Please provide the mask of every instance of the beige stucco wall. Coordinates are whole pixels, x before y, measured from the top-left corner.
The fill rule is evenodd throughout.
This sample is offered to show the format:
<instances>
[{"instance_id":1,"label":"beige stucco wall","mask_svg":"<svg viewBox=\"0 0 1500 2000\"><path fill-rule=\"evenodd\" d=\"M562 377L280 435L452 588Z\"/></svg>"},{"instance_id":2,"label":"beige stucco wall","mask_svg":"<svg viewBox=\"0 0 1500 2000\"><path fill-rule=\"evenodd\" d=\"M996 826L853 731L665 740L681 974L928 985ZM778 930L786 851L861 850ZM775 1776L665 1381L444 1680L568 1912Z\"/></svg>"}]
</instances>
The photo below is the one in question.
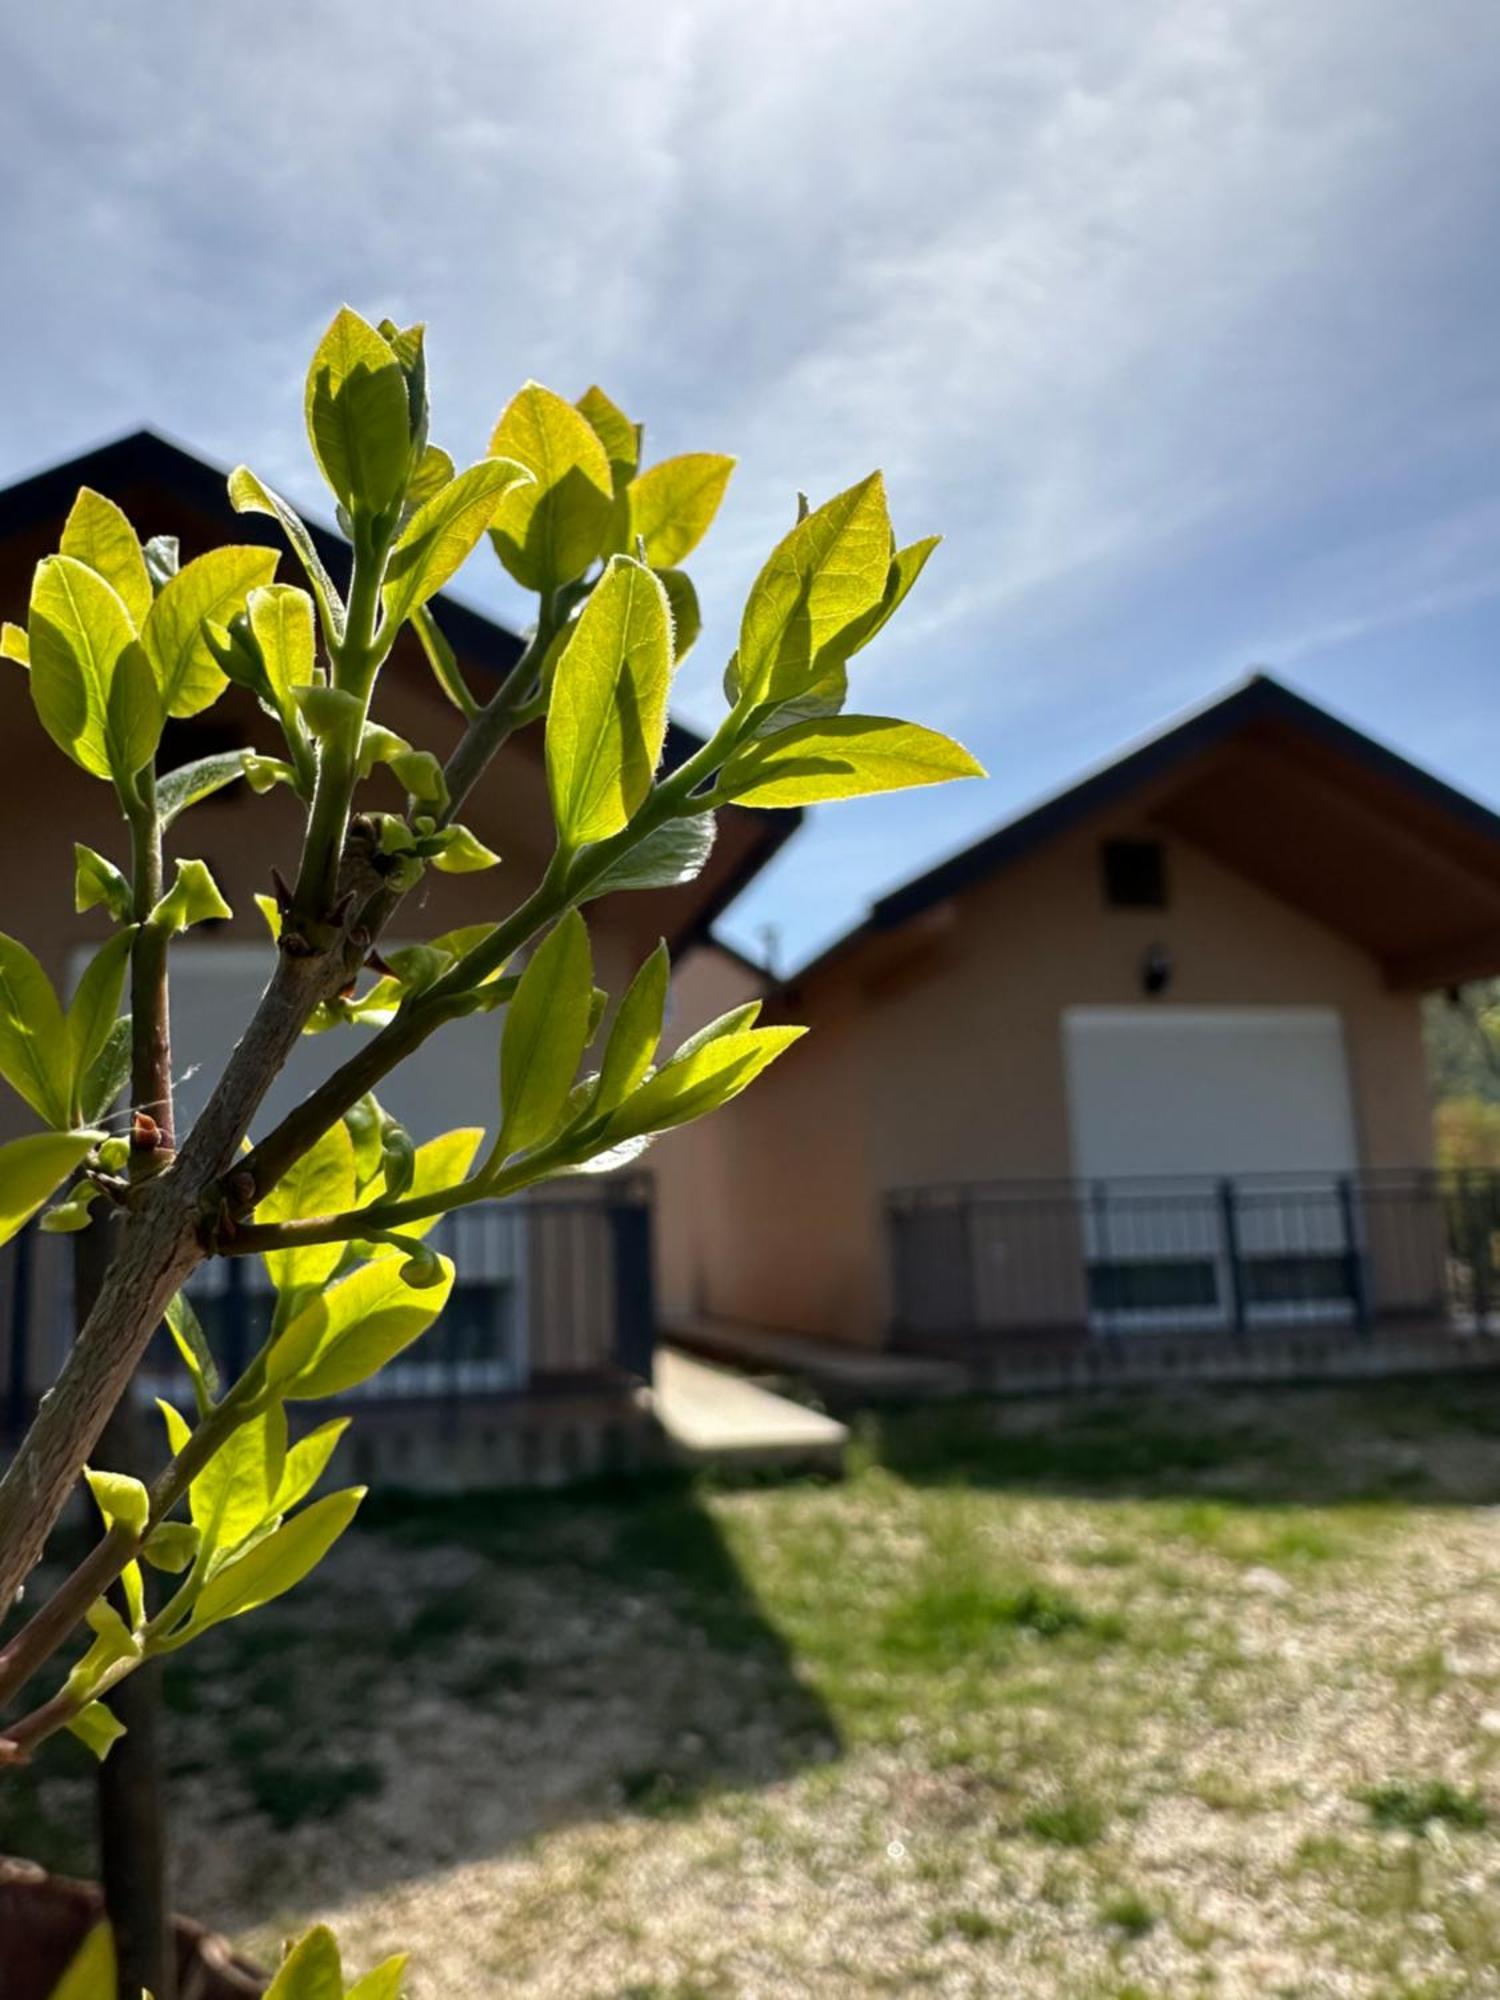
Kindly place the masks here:
<instances>
[{"instance_id":1,"label":"beige stucco wall","mask_svg":"<svg viewBox=\"0 0 1500 2000\"><path fill-rule=\"evenodd\" d=\"M1423 1165L1430 1161L1431 1119L1416 997L1387 991L1373 959L1179 840L1166 841L1171 907L1158 912L1105 909L1097 872L1100 839L1154 833L1140 818L1109 816L1058 840L899 932L873 937L809 982L789 1009L815 1031L734 1106L658 1148L660 1284L667 1313L704 1313L865 1343L882 1339L889 1311L881 1194L907 1184L1070 1175L1061 1016L1072 1005L1141 1005L1140 964L1148 944L1165 944L1176 971L1163 1006L1312 1005L1336 1008L1343 1022L1362 1165L1371 1168ZM731 1003L747 975L701 953L678 979L683 1018Z\"/></svg>"}]
</instances>

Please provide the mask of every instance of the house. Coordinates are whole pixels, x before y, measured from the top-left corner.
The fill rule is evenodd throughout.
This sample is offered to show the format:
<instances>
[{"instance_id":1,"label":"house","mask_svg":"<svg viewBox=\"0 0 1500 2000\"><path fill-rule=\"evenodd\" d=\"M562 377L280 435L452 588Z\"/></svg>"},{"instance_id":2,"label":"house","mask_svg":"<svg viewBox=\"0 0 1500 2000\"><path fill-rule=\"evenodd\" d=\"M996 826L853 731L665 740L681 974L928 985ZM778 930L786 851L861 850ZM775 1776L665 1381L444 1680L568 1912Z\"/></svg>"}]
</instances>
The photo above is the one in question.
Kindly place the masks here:
<instances>
[{"instance_id":1,"label":"house","mask_svg":"<svg viewBox=\"0 0 1500 2000\"><path fill-rule=\"evenodd\" d=\"M385 1470L417 1472L402 1457L439 1451L453 1477L504 1478L584 1464L614 1439L632 1384L649 1373L652 1330L648 1186L638 1182L569 1184L505 1209L478 1208L443 1224L463 1274L444 1319L413 1360L382 1375L362 1429L371 1450L386 1427ZM231 920L195 931L173 950L174 1054L181 1124L189 1120L247 1017L271 962L271 944L253 898L269 888L271 867L295 875L299 807L281 790L257 799L240 783L197 805L170 830L169 852L206 859L234 912ZM0 927L25 941L64 990L103 923L73 915L74 841L122 859L122 828L111 791L62 757L40 730L21 670L0 673L0 725L8 759L0 816L5 868ZM281 542L273 521L231 510L222 473L179 447L144 431L50 469L0 492L0 615L24 622L35 561L56 548L66 513L82 484L117 500L143 534L177 535L184 560L219 542ZM513 737L465 809L465 823L503 859L499 869L465 876L431 872L401 910L395 944L503 915L538 877L552 845L540 729ZM795 826L796 814L721 812L714 852L691 886L605 898L589 911L598 982L617 994L660 937L684 952ZM54 1371L70 1325L67 1240L29 1232L0 1257L0 1430L17 1428ZM455 1126L494 1123L498 1110L497 1019L480 1015L436 1036L381 1093L418 1139ZM376 719L444 755L460 728L408 631L400 639L377 694ZM167 726L162 768L249 741L274 755L272 727L247 694L232 686L211 711ZM200 1275L199 1304L232 1350L246 1348L265 1306L257 1260L227 1260ZM450 597L436 599L435 615L477 693L516 658L519 640ZM286 1110L347 1052L350 1030L304 1038L266 1105L267 1120ZM425 1402L453 1412L462 1392L467 1429L407 1423L412 1408ZM0 1091L0 1138L28 1128L30 1114L9 1091ZM314 528L321 556L338 581L348 570L340 538ZM691 733L673 725L665 752L671 766L699 747ZM401 793L391 780L387 797L371 802L399 808Z\"/></svg>"},{"instance_id":2,"label":"house","mask_svg":"<svg viewBox=\"0 0 1500 2000\"><path fill-rule=\"evenodd\" d=\"M1423 993L1500 969L1500 818L1277 682L1260 674L876 903L865 921L783 985L710 942L690 956L676 983L684 1027L753 995L813 1029L806 1043L725 1112L658 1149L659 1283L664 1318L706 1347L775 1358L777 1336L944 1354L1033 1383L1149 1366L1230 1366L1233 1353L1286 1357L1288 1341L1367 1355L1373 1330L1404 1341L1487 1324L1494 1220L1432 1172L1431 1115L1419 1020Z\"/></svg>"}]
</instances>

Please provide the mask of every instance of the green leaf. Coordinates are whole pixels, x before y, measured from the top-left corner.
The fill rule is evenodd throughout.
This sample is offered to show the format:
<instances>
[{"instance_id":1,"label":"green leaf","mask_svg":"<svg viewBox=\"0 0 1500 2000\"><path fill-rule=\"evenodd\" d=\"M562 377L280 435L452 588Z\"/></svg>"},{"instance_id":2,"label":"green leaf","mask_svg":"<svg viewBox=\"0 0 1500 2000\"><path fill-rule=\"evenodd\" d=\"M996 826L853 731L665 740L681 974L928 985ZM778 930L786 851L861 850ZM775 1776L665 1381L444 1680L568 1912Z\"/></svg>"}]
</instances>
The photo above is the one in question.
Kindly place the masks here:
<instances>
[{"instance_id":1,"label":"green leaf","mask_svg":"<svg viewBox=\"0 0 1500 2000\"><path fill-rule=\"evenodd\" d=\"M305 416L312 452L326 481L347 511L381 512L401 493L413 452L406 376L390 344L363 318L346 306L340 309L321 340L310 365L305 392Z\"/></svg>"},{"instance_id":2,"label":"green leaf","mask_svg":"<svg viewBox=\"0 0 1500 2000\"><path fill-rule=\"evenodd\" d=\"M368 1378L422 1334L442 1310L453 1282L453 1265L444 1258L441 1286L416 1294L400 1278L397 1259L383 1257L361 1267L307 1303L293 1317L274 1343L269 1360L269 1380L290 1400L310 1400L341 1393Z\"/></svg>"},{"instance_id":3,"label":"green leaf","mask_svg":"<svg viewBox=\"0 0 1500 2000\"><path fill-rule=\"evenodd\" d=\"M403 1979L408 1960L405 1954L392 1957L373 1969L348 1989L346 2000L400 2000Z\"/></svg>"},{"instance_id":4,"label":"green leaf","mask_svg":"<svg viewBox=\"0 0 1500 2000\"><path fill-rule=\"evenodd\" d=\"M288 1449L281 1483L274 1497L274 1512L285 1514L304 1499L322 1476L350 1422L349 1418L340 1418L321 1425Z\"/></svg>"},{"instance_id":5,"label":"green leaf","mask_svg":"<svg viewBox=\"0 0 1500 2000\"><path fill-rule=\"evenodd\" d=\"M356 1486L314 1501L269 1535L255 1543L244 1555L220 1570L204 1585L188 1632L193 1635L212 1625L253 1610L289 1591L317 1565L348 1526L367 1490Z\"/></svg>"},{"instance_id":6,"label":"green leaf","mask_svg":"<svg viewBox=\"0 0 1500 2000\"><path fill-rule=\"evenodd\" d=\"M408 479L404 497L405 510L408 517L451 482L457 470L449 453L439 447L429 444L423 450Z\"/></svg>"},{"instance_id":7,"label":"green leaf","mask_svg":"<svg viewBox=\"0 0 1500 2000\"><path fill-rule=\"evenodd\" d=\"M590 901L612 893L681 886L695 879L706 865L715 837L714 815L706 812L669 822L626 851L583 890L581 900Z\"/></svg>"},{"instance_id":8,"label":"green leaf","mask_svg":"<svg viewBox=\"0 0 1500 2000\"><path fill-rule=\"evenodd\" d=\"M671 458L649 468L634 479L629 490L631 535L644 541L647 560L654 568L674 567L682 562L703 539L720 506L736 461L731 457L716 454L694 453Z\"/></svg>"},{"instance_id":9,"label":"green leaf","mask_svg":"<svg viewBox=\"0 0 1500 2000\"><path fill-rule=\"evenodd\" d=\"M86 1077L103 1050L118 1017L130 955L137 928L134 924L114 934L95 954L80 979L65 1019L69 1050L70 1100L74 1120L82 1121L81 1098Z\"/></svg>"},{"instance_id":10,"label":"green leaf","mask_svg":"<svg viewBox=\"0 0 1500 2000\"><path fill-rule=\"evenodd\" d=\"M852 628L881 601L891 563L891 533L882 479L877 472L823 505L797 524L775 549L752 587L742 619L737 668L740 702L747 706L795 697L846 659Z\"/></svg>"},{"instance_id":11,"label":"green leaf","mask_svg":"<svg viewBox=\"0 0 1500 2000\"><path fill-rule=\"evenodd\" d=\"M491 522L506 491L533 479L527 468L505 457L493 456L465 470L423 504L403 530L391 554L381 592L387 617L398 625L447 583L468 557Z\"/></svg>"},{"instance_id":12,"label":"green leaf","mask_svg":"<svg viewBox=\"0 0 1500 2000\"><path fill-rule=\"evenodd\" d=\"M131 1056L131 1016L127 1012L115 1022L98 1056L83 1078L80 1093L80 1108L85 1121L96 1123L113 1106L129 1079Z\"/></svg>"},{"instance_id":13,"label":"green leaf","mask_svg":"<svg viewBox=\"0 0 1500 2000\"><path fill-rule=\"evenodd\" d=\"M282 1403L274 1402L263 1412L236 1427L190 1484L189 1503L192 1520L210 1550L229 1552L241 1546L276 1510L274 1503L283 1478L287 1451L287 1418Z\"/></svg>"},{"instance_id":14,"label":"green leaf","mask_svg":"<svg viewBox=\"0 0 1500 2000\"><path fill-rule=\"evenodd\" d=\"M490 531L497 551L508 572L525 588L547 594L578 578L601 553L613 507L613 485L607 452L587 419L564 400L534 382L525 385L504 412L490 440L490 455L514 460L533 475L532 485L513 487L502 499Z\"/></svg>"},{"instance_id":15,"label":"green leaf","mask_svg":"<svg viewBox=\"0 0 1500 2000\"><path fill-rule=\"evenodd\" d=\"M472 720L479 712L480 705L467 687L450 644L437 626L429 605L420 605L413 615L412 622L431 670L441 690L465 718Z\"/></svg>"},{"instance_id":16,"label":"green leaf","mask_svg":"<svg viewBox=\"0 0 1500 2000\"><path fill-rule=\"evenodd\" d=\"M254 1211L257 1224L269 1224L342 1212L355 1206L357 1190L354 1145L348 1126L341 1120L329 1128L292 1166ZM342 1257L344 1245L337 1242L268 1252L264 1260L274 1285L281 1293L300 1286L320 1284L333 1274Z\"/></svg>"},{"instance_id":17,"label":"green leaf","mask_svg":"<svg viewBox=\"0 0 1500 2000\"><path fill-rule=\"evenodd\" d=\"M142 1555L152 1567L169 1574L181 1574L191 1567L200 1550L202 1537L198 1528L187 1522L169 1520L161 1522L152 1530L143 1546Z\"/></svg>"},{"instance_id":18,"label":"green leaf","mask_svg":"<svg viewBox=\"0 0 1500 2000\"><path fill-rule=\"evenodd\" d=\"M178 767L157 778L156 791L158 815L163 829L171 825L185 809L245 776L247 759L254 753L237 749L213 754Z\"/></svg>"},{"instance_id":19,"label":"green leaf","mask_svg":"<svg viewBox=\"0 0 1500 2000\"><path fill-rule=\"evenodd\" d=\"M142 639L167 714L181 719L199 713L217 699L227 682L209 644L208 627L227 627L232 619L246 609L250 592L271 582L279 559L275 551L252 545L228 545L199 556L169 580L154 601L143 626Z\"/></svg>"},{"instance_id":20,"label":"green leaf","mask_svg":"<svg viewBox=\"0 0 1500 2000\"><path fill-rule=\"evenodd\" d=\"M460 1184L467 1176L485 1132L482 1127L455 1129L426 1142L415 1150L411 1178L407 1192L412 1198L424 1198ZM441 1218L435 1215L404 1224L401 1233L408 1238L424 1238ZM376 1257L403 1254L393 1246L382 1246Z\"/></svg>"},{"instance_id":21,"label":"green leaf","mask_svg":"<svg viewBox=\"0 0 1500 2000\"><path fill-rule=\"evenodd\" d=\"M65 1726L102 1763L117 1740L126 1734L125 1727L101 1699L86 1704ZM77 1993L82 2000L113 2000L116 1993L112 1945L108 1958L82 1976L80 1984L73 1985L77 1957L65 1974L63 1983L53 1991L52 2000L61 2000L61 1996ZM79 1957L91 1949L90 1940L86 1940Z\"/></svg>"},{"instance_id":22,"label":"green leaf","mask_svg":"<svg viewBox=\"0 0 1500 2000\"><path fill-rule=\"evenodd\" d=\"M139 642L131 642L120 655L109 691L106 713L106 746L112 776L123 797L128 793L135 775L154 757L166 718L151 666Z\"/></svg>"},{"instance_id":23,"label":"green leaf","mask_svg":"<svg viewBox=\"0 0 1500 2000\"><path fill-rule=\"evenodd\" d=\"M10 621L3 621L0 625L0 658L8 659L28 669L30 663L29 640L26 630Z\"/></svg>"},{"instance_id":24,"label":"green leaf","mask_svg":"<svg viewBox=\"0 0 1500 2000\"><path fill-rule=\"evenodd\" d=\"M335 642L343 637L346 617L344 604L319 555L310 531L292 507L246 466L240 465L228 475L228 494L235 511L262 513L278 520L299 559L317 600L324 623Z\"/></svg>"},{"instance_id":25,"label":"green leaf","mask_svg":"<svg viewBox=\"0 0 1500 2000\"><path fill-rule=\"evenodd\" d=\"M85 486L79 491L63 529L58 551L81 562L107 582L122 601L137 631L150 608L154 593L139 540L126 515L113 501Z\"/></svg>"},{"instance_id":26,"label":"green leaf","mask_svg":"<svg viewBox=\"0 0 1500 2000\"><path fill-rule=\"evenodd\" d=\"M115 775L110 753L109 698L121 656L136 643L126 606L111 587L91 569L69 556L50 556L38 564L33 583L28 622L32 695L42 726L64 752L93 775L109 779Z\"/></svg>"},{"instance_id":27,"label":"green leaf","mask_svg":"<svg viewBox=\"0 0 1500 2000\"><path fill-rule=\"evenodd\" d=\"M616 494L623 494L638 467L640 450L640 436L638 428L600 387L590 386L575 406L588 422L605 449Z\"/></svg>"},{"instance_id":28,"label":"green leaf","mask_svg":"<svg viewBox=\"0 0 1500 2000\"><path fill-rule=\"evenodd\" d=\"M197 858L177 861L173 886L153 909L148 920L151 925L172 935L203 922L229 919L232 913L205 863Z\"/></svg>"},{"instance_id":29,"label":"green leaf","mask_svg":"<svg viewBox=\"0 0 1500 2000\"><path fill-rule=\"evenodd\" d=\"M721 771L714 794L720 801L765 808L799 806L986 775L975 759L952 739L913 723L880 717L837 716L803 723L757 740L734 755Z\"/></svg>"},{"instance_id":30,"label":"green leaf","mask_svg":"<svg viewBox=\"0 0 1500 2000\"><path fill-rule=\"evenodd\" d=\"M136 1538L143 1534L149 1517L150 1496L142 1481L129 1475L85 1467L85 1477L107 1528L121 1527Z\"/></svg>"},{"instance_id":31,"label":"green leaf","mask_svg":"<svg viewBox=\"0 0 1500 2000\"><path fill-rule=\"evenodd\" d=\"M207 1413L219 1391L219 1374L202 1325L190 1300L184 1292L179 1292L167 1305L165 1317L171 1336L191 1379L200 1416Z\"/></svg>"},{"instance_id":32,"label":"green leaf","mask_svg":"<svg viewBox=\"0 0 1500 2000\"><path fill-rule=\"evenodd\" d=\"M898 551L892 559L881 601L857 626L853 644L848 648L851 655L867 646L887 624L910 592L942 538L933 535Z\"/></svg>"},{"instance_id":33,"label":"green leaf","mask_svg":"<svg viewBox=\"0 0 1500 2000\"><path fill-rule=\"evenodd\" d=\"M75 908L80 914L102 904L117 922L124 922L129 916L132 900L130 884L119 869L96 851L80 843L75 843Z\"/></svg>"},{"instance_id":34,"label":"green leaf","mask_svg":"<svg viewBox=\"0 0 1500 2000\"><path fill-rule=\"evenodd\" d=\"M610 1033L590 1109L591 1118L613 1111L643 1080L656 1053L662 1031L671 970L669 955L664 940L643 963L619 1005Z\"/></svg>"},{"instance_id":35,"label":"green leaf","mask_svg":"<svg viewBox=\"0 0 1500 2000\"><path fill-rule=\"evenodd\" d=\"M702 625L701 612L695 586L685 571L672 568L658 568L655 572L667 595L672 622L672 647L674 664L680 664L700 636Z\"/></svg>"},{"instance_id":36,"label":"green leaf","mask_svg":"<svg viewBox=\"0 0 1500 2000\"><path fill-rule=\"evenodd\" d=\"M338 1949L331 1932L325 1926L317 1926L290 1949L264 2000L345 2000L341 1964Z\"/></svg>"},{"instance_id":37,"label":"green leaf","mask_svg":"<svg viewBox=\"0 0 1500 2000\"><path fill-rule=\"evenodd\" d=\"M315 660L314 607L308 594L294 585L274 584L254 589L247 598L247 611L252 634L258 645L268 681L279 710L285 715L290 704L292 687L312 682Z\"/></svg>"},{"instance_id":38,"label":"green leaf","mask_svg":"<svg viewBox=\"0 0 1500 2000\"><path fill-rule=\"evenodd\" d=\"M636 1090L612 1116L603 1134L609 1143L683 1124L715 1110L744 1090L780 1054L807 1031L800 1026L750 1029L721 1035L687 1055L674 1057Z\"/></svg>"},{"instance_id":39,"label":"green leaf","mask_svg":"<svg viewBox=\"0 0 1500 2000\"><path fill-rule=\"evenodd\" d=\"M65 1018L50 981L34 955L18 941L0 932L0 1073L46 1123L64 1131L72 1124L69 1084L70 1052Z\"/></svg>"},{"instance_id":40,"label":"green leaf","mask_svg":"<svg viewBox=\"0 0 1500 2000\"><path fill-rule=\"evenodd\" d=\"M87 1934L51 1995L49 2000L117 2000L116 1956L112 1930L108 1921L101 1919ZM95 1752L102 1757L103 1750Z\"/></svg>"},{"instance_id":41,"label":"green leaf","mask_svg":"<svg viewBox=\"0 0 1500 2000\"><path fill-rule=\"evenodd\" d=\"M754 1026L762 1010L763 1003L759 998L739 1005L713 1020L685 1039L673 1053L673 1061L683 1060L708 1044L725 1036Z\"/></svg>"},{"instance_id":42,"label":"green leaf","mask_svg":"<svg viewBox=\"0 0 1500 2000\"><path fill-rule=\"evenodd\" d=\"M547 721L546 752L551 796L560 834L571 847L602 840L621 830L649 793L664 739L671 664L669 612L664 589L647 568L629 558L616 556L591 595L556 666Z\"/></svg>"},{"instance_id":43,"label":"green leaf","mask_svg":"<svg viewBox=\"0 0 1500 2000\"><path fill-rule=\"evenodd\" d=\"M583 918L570 910L538 946L524 972L505 1016L501 1044L502 1125L496 1151L502 1157L525 1150L550 1134L563 1111L588 1037L593 985L589 937Z\"/></svg>"},{"instance_id":44,"label":"green leaf","mask_svg":"<svg viewBox=\"0 0 1500 2000\"><path fill-rule=\"evenodd\" d=\"M432 865L441 872L460 874L482 871L499 865L501 858L484 844L466 827L455 824L444 830L442 847L432 856Z\"/></svg>"}]
</instances>

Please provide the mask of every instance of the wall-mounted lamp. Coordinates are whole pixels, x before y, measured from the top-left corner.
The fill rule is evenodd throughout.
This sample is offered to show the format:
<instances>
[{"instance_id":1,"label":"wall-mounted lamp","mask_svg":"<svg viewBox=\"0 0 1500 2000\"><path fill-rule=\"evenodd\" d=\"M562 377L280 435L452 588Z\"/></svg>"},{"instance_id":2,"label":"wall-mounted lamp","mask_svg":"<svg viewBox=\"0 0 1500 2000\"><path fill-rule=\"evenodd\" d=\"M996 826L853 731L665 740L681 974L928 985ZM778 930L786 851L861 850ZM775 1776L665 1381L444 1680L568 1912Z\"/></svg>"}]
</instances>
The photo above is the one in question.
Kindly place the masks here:
<instances>
[{"instance_id":1,"label":"wall-mounted lamp","mask_svg":"<svg viewBox=\"0 0 1500 2000\"><path fill-rule=\"evenodd\" d=\"M1159 997L1167 990L1173 977L1174 967L1171 955L1163 944L1153 943L1148 945L1141 960L1140 975L1143 992L1149 997Z\"/></svg>"}]
</instances>

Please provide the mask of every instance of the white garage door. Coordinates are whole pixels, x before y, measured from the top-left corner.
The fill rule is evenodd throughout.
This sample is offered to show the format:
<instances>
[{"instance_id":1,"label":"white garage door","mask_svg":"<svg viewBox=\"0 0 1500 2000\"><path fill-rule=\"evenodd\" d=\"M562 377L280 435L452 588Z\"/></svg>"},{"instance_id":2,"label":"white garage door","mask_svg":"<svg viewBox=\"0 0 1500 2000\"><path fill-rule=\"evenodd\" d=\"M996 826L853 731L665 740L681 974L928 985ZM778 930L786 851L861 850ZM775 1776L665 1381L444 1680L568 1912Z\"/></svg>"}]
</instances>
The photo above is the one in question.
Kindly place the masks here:
<instances>
[{"instance_id":1,"label":"white garage door","mask_svg":"<svg viewBox=\"0 0 1500 2000\"><path fill-rule=\"evenodd\" d=\"M1226 1323L1236 1311L1249 1320L1346 1317L1350 1310L1349 1208L1338 1187L1358 1161L1340 1017L1329 1009L1180 1009L1176 1008L1074 1008L1064 1016L1065 1067L1074 1172L1098 1189L1084 1228L1095 1316L1126 1327ZM1221 1185L1233 1182L1233 1215L1226 1217Z\"/></svg>"}]
</instances>

